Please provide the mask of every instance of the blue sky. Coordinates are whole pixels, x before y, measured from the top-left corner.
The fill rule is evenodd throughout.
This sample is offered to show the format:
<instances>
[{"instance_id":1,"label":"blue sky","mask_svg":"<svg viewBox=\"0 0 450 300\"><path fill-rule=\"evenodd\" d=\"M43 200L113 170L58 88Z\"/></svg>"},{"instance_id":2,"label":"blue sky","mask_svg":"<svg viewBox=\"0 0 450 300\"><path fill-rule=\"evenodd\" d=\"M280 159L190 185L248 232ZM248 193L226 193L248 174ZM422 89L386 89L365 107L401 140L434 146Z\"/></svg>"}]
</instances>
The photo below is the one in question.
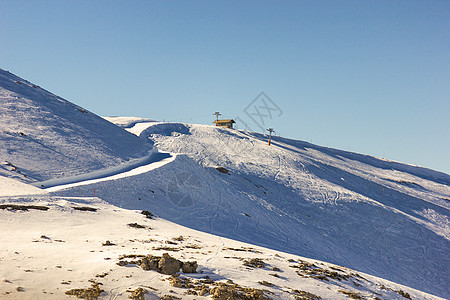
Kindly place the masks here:
<instances>
[{"instance_id":1,"label":"blue sky","mask_svg":"<svg viewBox=\"0 0 450 300\"><path fill-rule=\"evenodd\" d=\"M318 144L419 165L450 173L450 1L438 0L424 1L188 1L43 1L0 0L0 67L10 71L100 115L142 116L160 120L210 124L214 119L213 113L218 110L225 117L238 117L254 130L259 131L259 126L248 117L244 110L263 90L283 112L266 119L262 127L273 127L277 134Z\"/></svg>"}]
</instances>

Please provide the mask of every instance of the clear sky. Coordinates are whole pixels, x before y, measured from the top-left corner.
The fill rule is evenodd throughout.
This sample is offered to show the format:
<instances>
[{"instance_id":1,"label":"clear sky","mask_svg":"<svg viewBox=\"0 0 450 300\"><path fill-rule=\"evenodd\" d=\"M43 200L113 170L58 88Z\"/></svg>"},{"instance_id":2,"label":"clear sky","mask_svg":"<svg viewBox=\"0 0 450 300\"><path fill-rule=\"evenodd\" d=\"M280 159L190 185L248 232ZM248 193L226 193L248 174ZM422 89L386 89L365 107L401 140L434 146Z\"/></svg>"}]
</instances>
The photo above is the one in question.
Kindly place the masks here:
<instances>
[{"instance_id":1,"label":"clear sky","mask_svg":"<svg viewBox=\"0 0 450 300\"><path fill-rule=\"evenodd\" d=\"M139 116L160 120L210 124L215 118L212 113L219 111L223 117L238 118L238 128L244 128L243 123L257 132L272 126L279 135L313 143L419 165L450 173L450 1L439 0L311 1L93 1L0 0L0 67L28 80L64 98L103 116ZM260 99L254 100L262 91L273 101L265 100L275 110L266 111ZM267 116L262 125L260 116L252 115L258 109Z\"/></svg>"}]
</instances>

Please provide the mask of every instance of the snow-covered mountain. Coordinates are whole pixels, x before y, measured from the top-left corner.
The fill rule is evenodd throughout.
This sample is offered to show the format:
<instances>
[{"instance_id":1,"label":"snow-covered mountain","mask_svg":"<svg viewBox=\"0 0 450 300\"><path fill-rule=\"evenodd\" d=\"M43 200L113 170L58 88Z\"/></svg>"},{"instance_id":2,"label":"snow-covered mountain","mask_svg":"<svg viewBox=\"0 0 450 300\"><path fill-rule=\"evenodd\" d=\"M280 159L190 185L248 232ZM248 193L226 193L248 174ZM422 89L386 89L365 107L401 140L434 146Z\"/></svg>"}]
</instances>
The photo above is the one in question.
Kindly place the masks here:
<instances>
[{"instance_id":1,"label":"snow-covered mountain","mask_svg":"<svg viewBox=\"0 0 450 300\"><path fill-rule=\"evenodd\" d=\"M120 164L149 154L151 146L129 133L98 116L0 68L0 175L20 179L26 182L31 182L76 175L86 173Z\"/></svg>"},{"instance_id":2,"label":"snow-covered mountain","mask_svg":"<svg viewBox=\"0 0 450 300\"><path fill-rule=\"evenodd\" d=\"M63 192L68 195L88 194L95 188L101 198L124 208L139 209L149 208L164 218L191 228L282 251L343 265L425 291L443 296L448 295L449 271L441 266L449 266L449 222L450 176L436 171L353 153L316 146L308 143L275 137L271 146L267 146L267 137L254 133L218 128L212 126L147 122L133 125L130 131L149 139L158 149L179 154L173 162L151 172L118 181L107 181L90 186L81 186ZM226 168L228 175L217 171L217 167Z\"/></svg>"},{"instance_id":3,"label":"snow-covered mountain","mask_svg":"<svg viewBox=\"0 0 450 300\"><path fill-rule=\"evenodd\" d=\"M248 288L247 293L277 299L344 299L348 297L359 299L435 299L433 295L448 298L450 233L449 225L450 175L432 170L278 137L268 147L266 135L204 125L156 122L150 119L117 117L108 118L114 125L24 81L3 72L2 86L7 83L8 90L3 89L1 114L8 116L8 124L0 121L2 128L0 158L8 178L19 170L37 187L44 187L47 195L37 195L36 188L23 192L23 186L11 185L0 175L0 188L7 189L0 198L0 250L0 280L0 297L33 299L37 297L60 299L68 289L91 286L88 279L103 283L102 299L128 298L127 289L145 288L147 300L168 295L191 299L205 297L220 299L221 290ZM139 255L161 255L165 252L180 260L197 260L199 273L181 275L175 279L154 271L144 271L137 266L145 264ZM92 138L116 151L108 151L102 148L86 161L77 162L77 150L89 152ZM34 156L22 143L27 136L40 136L40 146L33 146ZM47 154L49 147L70 158L71 164ZM77 130L55 130L68 124L87 127L84 136ZM49 109L43 95L65 108ZM135 213L148 210L159 217L151 220ZM110 130L100 134L88 124L98 124ZM15 113L13 98L24 104ZM25 128L20 123L20 113L27 120ZM21 210L26 205L42 208ZM160 151L147 157L149 149ZM19 284L24 291L12 289ZM26 193L33 196L12 196ZM83 117L93 121L78 121Z\"/></svg>"}]
</instances>

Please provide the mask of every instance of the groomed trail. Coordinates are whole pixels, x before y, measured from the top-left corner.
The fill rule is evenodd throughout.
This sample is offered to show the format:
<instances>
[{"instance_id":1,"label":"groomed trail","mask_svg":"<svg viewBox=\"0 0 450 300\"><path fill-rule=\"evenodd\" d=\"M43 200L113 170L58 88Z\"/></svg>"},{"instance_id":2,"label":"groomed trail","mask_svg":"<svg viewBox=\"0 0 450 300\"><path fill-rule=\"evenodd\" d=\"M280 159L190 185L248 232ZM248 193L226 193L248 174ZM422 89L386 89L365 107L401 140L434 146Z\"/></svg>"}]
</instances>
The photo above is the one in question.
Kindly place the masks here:
<instances>
[{"instance_id":1,"label":"groomed trail","mask_svg":"<svg viewBox=\"0 0 450 300\"><path fill-rule=\"evenodd\" d=\"M93 184L99 182L111 180L115 180L126 177L133 176L151 171L173 161L176 156L169 153L155 152L143 158L134 160L114 167L76 176L60 178L39 182L30 185L41 188L48 192L52 192L72 187Z\"/></svg>"},{"instance_id":2,"label":"groomed trail","mask_svg":"<svg viewBox=\"0 0 450 300\"><path fill-rule=\"evenodd\" d=\"M65 189L54 193L54 195L76 196L91 195L94 188L97 196L116 206L128 209L147 209L168 220L201 231L286 252L342 265L444 297L448 296L447 284L450 274L440 266L450 264L448 253L450 246L449 216L450 180L447 174L363 155L316 146L308 143L275 137L272 146L267 146L267 137L259 134L200 125L149 122L133 123L129 130L138 130L141 139L147 139L158 150L178 154L171 162L149 172ZM226 168L228 174L217 171L219 167Z\"/></svg>"}]
</instances>

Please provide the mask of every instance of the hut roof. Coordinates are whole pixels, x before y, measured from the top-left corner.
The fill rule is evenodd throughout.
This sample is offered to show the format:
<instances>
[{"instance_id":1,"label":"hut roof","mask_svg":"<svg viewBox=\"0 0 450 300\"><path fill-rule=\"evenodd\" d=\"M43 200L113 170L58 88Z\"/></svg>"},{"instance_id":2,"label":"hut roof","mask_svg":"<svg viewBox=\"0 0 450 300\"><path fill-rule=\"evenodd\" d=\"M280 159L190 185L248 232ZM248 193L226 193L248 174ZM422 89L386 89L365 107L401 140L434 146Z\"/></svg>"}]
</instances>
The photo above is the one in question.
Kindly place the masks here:
<instances>
[{"instance_id":1,"label":"hut roof","mask_svg":"<svg viewBox=\"0 0 450 300\"><path fill-rule=\"evenodd\" d=\"M237 123L232 119L225 119L221 120L217 120L212 123Z\"/></svg>"}]
</instances>

